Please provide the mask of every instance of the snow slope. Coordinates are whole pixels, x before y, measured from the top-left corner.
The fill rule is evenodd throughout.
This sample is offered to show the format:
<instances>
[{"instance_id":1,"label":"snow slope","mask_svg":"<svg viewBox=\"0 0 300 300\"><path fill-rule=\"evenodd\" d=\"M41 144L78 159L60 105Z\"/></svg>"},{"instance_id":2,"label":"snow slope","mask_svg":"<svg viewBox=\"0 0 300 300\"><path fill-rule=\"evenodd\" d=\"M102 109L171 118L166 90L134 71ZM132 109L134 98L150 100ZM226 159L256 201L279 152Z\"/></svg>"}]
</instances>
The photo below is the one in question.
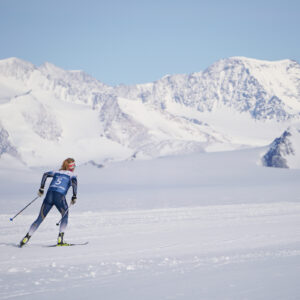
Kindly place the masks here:
<instances>
[{"instance_id":1,"label":"snow slope","mask_svg":"<svg viewBox=\"0 0 300 300\"><path fill-rule=\"evenodd\" d=\"M0 252L0 299L81 299L85 297L109 299L232 299L299 299L300 233L299 170L265 168L260 165L260 158L268 148L212 153L203 153L185 156L162 158L149 161L131 161L114 163L98 169L90 165L83 165L77 168L79 184L78 202L71 209L66 239L72 242L89 241L89 245L65 248L49 248L45 246L55 243L58 229L55 225L60 216L54 208L26 247L20 249L14 246L21 239L39 211L41 200L37 201L11 223L8 219L31 200L38 188L43 169L32 170L16 168L0 169L0 231L1 235Z\"/></svg>"}]
</instances>

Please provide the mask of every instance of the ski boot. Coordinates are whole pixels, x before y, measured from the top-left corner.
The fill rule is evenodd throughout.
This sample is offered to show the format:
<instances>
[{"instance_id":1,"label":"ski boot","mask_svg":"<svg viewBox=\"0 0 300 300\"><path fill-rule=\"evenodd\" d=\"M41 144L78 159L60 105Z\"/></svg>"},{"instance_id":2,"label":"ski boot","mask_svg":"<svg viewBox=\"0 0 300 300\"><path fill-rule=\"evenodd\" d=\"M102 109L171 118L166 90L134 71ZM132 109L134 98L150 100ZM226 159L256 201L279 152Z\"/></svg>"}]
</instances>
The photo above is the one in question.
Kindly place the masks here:
<instances>
[{"instance_id":1,"label":"ski boot","mask_svg":"<svg viewBox=\"0 0 300 300\"><path fill-rule=\"evenodd\" d=\"M58 237L57 246L69 246L69 244L65 242L64 241L64 233L62 232L60 233L59 233Z\"/></svg>"},{"instance_id":2,"label":"ski boot","mask_svg":"<svg viewBox=\"0 0 300 300\"><path fill-rule=\"evenodd\" d=\"M24 246L24 245L28 243L28 242L31 237L28 232L26 235L21 241L19 245L20 248Z\"/></svg>"}]
</instances>

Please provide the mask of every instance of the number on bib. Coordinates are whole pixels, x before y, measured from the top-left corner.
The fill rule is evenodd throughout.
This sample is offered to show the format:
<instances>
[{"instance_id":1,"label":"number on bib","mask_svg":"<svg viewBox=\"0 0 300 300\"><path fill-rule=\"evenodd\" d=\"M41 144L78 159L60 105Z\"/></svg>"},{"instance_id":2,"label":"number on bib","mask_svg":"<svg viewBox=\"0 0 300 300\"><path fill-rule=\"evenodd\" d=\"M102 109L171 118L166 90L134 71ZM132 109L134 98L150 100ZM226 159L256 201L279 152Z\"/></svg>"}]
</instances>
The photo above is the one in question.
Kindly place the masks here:
<instances>
[{"instance_id":1,"label":"number on bib","mask_svg":"<svg viewBox=\"0 0 300 300\"><path fill-rule=\"evenodd\" d=\"M58 177L55 182L55 185L60 185L62 182L62 178L60 177Z\"/></svg>"}]
</instances>

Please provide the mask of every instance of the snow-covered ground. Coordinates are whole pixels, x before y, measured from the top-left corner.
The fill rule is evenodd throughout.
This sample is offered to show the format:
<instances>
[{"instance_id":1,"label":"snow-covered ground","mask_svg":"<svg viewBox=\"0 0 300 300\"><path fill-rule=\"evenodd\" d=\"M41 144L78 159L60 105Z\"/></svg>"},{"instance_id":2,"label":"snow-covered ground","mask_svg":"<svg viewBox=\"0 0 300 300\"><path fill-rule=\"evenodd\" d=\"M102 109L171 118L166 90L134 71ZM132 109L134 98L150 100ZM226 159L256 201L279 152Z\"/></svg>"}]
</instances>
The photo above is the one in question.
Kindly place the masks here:
<instances>
[{"instance_id":1,"label":"snow-covered ground","mask_svg":"<svg viewBox=\"0 0 300 300\"><path fill-rule=\"evenodd\" d=\"M12 222L8 220L20 209L33 199L38 188L43 169L28 170L0 168L0 203L1 207L0 224L0 299L103 299L107 300L162 299L300 299L299 275L300 271L300 199L299 188L300 170L265 168L260 165L260 157L265 153L266 148L230 152L204 153L178 157L169 157L146 161L130 161L111 164L101 168L86 165L77 167L79 185L78 202L71 209L66 240L72 242L90 242L84 246L53 248L46 247L56 242L58 227L54 224L61 218L54 207L26 247L20 249L15 246L24 235L37 215L42 199L36 201Z\"/></svg>"}]
</instances>

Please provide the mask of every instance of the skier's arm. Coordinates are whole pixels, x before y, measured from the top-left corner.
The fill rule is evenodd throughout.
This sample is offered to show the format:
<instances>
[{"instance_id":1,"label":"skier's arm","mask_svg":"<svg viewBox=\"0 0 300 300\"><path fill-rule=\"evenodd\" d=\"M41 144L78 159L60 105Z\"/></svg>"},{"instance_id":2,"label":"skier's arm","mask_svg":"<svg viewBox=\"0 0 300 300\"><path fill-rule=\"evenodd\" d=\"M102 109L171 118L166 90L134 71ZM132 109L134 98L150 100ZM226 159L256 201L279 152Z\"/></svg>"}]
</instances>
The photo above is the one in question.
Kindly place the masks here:
<instances>
[{"instance_id":1,"label":"skier's arm","mask_svg":"<svg viewBox=\"0 0 300 300\"><path fill-rule=\"evenodd\" d=\"M54 172L50 171L45 173L44 172L41 183L40 188L37 194L38 194L39 198L40 197L44 194L44 188L46 180L48 177L52 177L54 176Z\"/></svg>"},{"instance_id":2,"label":"skier's arm","mask_svg":"<svg viewBox=\"0 0 300 300\"><path fill-rule=\"evenodd\" d=\"M77 199L77 179L74 175L74 177L72 177L71 181L73 192L73 194L71 202L73 204L75 204Z\"/></svg>"},{"instance_id":3,"label":"skier's arm","mask_svg":"<svg viewBox=\"0 0 300 300\"><path fill-rule=\"evenodd\" d=\"M40 189L44 189L45 184L48 177L52 177L54 176L54 172L52 171L48 171L50 172L45 172L43 175L41 182Z\"/></svg>"},{"instance_id":4,"label":"skier's arm","mask_svg":"<svg viewBox=\"0 0 300 300\"><path fill-rule=\"evenodd\" d=\"M72 176L71 183L73 191L73 196L75 196L76 198L77 194L77 178L74 176L73 178Z\"/></svg>"}]
</instances>

